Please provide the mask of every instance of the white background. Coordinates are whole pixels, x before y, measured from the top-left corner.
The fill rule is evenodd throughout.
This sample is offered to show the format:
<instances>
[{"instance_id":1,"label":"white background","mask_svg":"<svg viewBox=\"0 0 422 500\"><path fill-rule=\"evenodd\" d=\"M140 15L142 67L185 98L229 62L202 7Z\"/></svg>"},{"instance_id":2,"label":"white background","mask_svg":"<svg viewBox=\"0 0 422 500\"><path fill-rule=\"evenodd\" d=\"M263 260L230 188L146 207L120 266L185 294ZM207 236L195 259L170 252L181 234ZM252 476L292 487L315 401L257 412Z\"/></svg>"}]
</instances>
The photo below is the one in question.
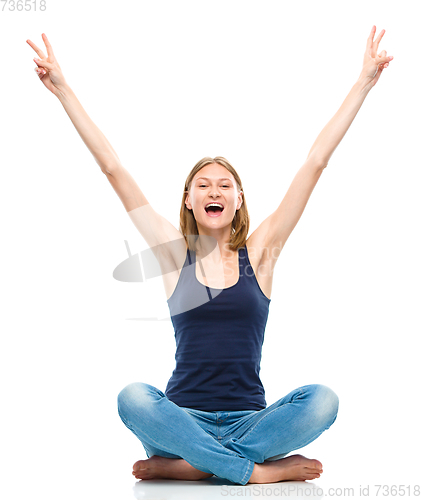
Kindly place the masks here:
<instances>
[{"instance_id":1,"label":"white background","mask_svg":"<svg viewBox=\"0 0 422 500\"><path fill-rule=\"evenodd\" d=\"M45 51L40 33L47 34L67 81L96 125L102 130L154 208L177 227L184 182L193 165L204 156L225 156L240 174L251 219L250 233L278 206L320 131L337 111L360 74L367 39L372 26L387 30L378 48L395 57L367 97L351 127L333 155L277 262L260 372L268 406L301 384L328 384L341 398L337 420L327 432L298 453L323 462L323 477L312 482L323 488L420 484L420 389L421 217L420 94L421 71L419 2L329 1L83 1L62 2L47 0L45 11L9 11L9 2L0 11L2 180L0 190L2 221L1 410L2 486L8 499L133 498L132 463L147 456L139 440L126 428L117 413L117 394L129 383L142 380L163 390L174 368L175 336L170 321L129 321L129 317L152 316L166 302L161 277L146 283L122 283L112 277L113 270L127 255L124 239L135 254L147 246L130 220L122 204L84 144L57 98L39 82L28 37Z\"/></svg>"}]
</instances>

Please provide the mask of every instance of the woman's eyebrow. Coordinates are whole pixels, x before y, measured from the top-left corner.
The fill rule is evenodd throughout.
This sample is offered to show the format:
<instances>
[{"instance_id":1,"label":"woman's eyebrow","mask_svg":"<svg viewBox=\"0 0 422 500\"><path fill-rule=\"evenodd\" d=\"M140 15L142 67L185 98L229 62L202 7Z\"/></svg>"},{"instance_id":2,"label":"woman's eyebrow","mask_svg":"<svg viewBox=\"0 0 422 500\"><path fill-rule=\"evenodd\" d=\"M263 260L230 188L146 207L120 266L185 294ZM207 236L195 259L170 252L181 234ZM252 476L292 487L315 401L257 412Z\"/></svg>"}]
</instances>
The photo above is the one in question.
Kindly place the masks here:
<instances>
[{"instance_id":1,"label":"woman's eyebrow","mask_svg":"<svg viewBox=\"0 0 422 500\"><path fill-rule=\"evenodd\" d=\"M221 179L217 179L221 181L222 180L227 180L231 182L232 182L231 179L227 178L219 178ZM198 180L202 179L207 180L211 180L205 177L200 177L198 178L196 179Z\"/></svg>"}]
</instances>

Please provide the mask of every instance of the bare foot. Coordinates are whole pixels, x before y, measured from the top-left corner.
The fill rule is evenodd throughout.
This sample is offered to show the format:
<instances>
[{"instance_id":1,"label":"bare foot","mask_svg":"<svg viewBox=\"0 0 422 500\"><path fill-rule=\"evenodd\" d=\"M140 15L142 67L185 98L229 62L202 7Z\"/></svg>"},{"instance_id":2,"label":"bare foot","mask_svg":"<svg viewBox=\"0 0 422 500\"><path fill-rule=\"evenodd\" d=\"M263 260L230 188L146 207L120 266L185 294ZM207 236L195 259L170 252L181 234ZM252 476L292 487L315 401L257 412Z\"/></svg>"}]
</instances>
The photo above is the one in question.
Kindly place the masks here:
<instances>
[{"instance_id":1,"label":"bare foot","mask_svg":"<svg viewBox=\"0 0 422 500\"><path fill-rule=\"evenodd\" d=\"M174 459L162 457L157 455L154 455L148 459L137 461L133 466L133 470L132 474L138 479L169 479L192 480L199 480L205 478L213 477L213 474L206 473L195 468L183 459Z\"/></svg>"},{"instance_id":2,"label":"bare foot","mask_svg":"<svg viewBox=\"0 0 422 500\"><path fill-rule=\"evenodd\" d=\"M314 479L320 476L323 471L321 462L317 460L309 459L301 455L298 454L277 460L265 462L260 464L255 464L249 483L271 483L288 480L297 481L302 481Z\"/></svg>"}]
</instances>

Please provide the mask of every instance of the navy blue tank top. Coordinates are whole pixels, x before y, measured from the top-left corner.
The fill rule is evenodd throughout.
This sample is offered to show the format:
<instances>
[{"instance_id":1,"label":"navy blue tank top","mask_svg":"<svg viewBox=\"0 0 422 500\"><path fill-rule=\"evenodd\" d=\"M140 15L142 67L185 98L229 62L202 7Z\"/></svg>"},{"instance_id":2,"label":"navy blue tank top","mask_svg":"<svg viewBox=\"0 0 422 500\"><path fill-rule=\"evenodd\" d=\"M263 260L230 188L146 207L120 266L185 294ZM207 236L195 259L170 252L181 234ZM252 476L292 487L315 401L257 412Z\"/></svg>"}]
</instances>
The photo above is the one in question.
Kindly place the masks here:
<instances>
[{"instance_id":1,"label":"navy blue tank top","mask_svg":"<svg viewBox=\"0 0 422 500\"><path fill-rule=\"evenodd\" d=\"M265 392L259 376L262 347L271 299L265 296L259 285L249 260L246 246L238 249L239 279L235 285L221 289L211 288L200 283L196 277L196 252L189 249L174 292L167 302L169 307L176 340L176 366L168 382L165 392L167 398L179 406L206 411L260 410L266 408Z\"/></svg>"}]
</instances>

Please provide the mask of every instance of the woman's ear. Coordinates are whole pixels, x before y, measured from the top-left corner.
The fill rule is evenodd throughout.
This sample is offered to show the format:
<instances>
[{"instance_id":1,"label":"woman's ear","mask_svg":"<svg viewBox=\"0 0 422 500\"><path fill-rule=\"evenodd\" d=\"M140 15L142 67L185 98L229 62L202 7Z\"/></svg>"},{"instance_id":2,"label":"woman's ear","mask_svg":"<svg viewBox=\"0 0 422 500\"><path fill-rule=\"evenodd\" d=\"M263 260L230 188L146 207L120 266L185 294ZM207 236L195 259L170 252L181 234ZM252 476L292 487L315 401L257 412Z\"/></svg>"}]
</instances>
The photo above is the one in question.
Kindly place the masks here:
<instances>
[{"instance_id":1,"label":"woman's ear","mask_svg":"<svg viewBox=\"0 0 422 500\"><path fill-rule=\"evenodd\" d=\"M190 202L189 194L187 194L185 200L185 205L188 209L192 210L192 206Z\"/></svg>"},{"instance_id":2,"label":"woman's ear","mask_svg":"<svg viewBox=\"0 0 422 500\"><path fill-rule=\"evenodd\" d=\"M243 200L243 193L242 190L239 194L238 199L238 203L236 209L238 210L242 206Z\"/></svg>"}]
</instances>

